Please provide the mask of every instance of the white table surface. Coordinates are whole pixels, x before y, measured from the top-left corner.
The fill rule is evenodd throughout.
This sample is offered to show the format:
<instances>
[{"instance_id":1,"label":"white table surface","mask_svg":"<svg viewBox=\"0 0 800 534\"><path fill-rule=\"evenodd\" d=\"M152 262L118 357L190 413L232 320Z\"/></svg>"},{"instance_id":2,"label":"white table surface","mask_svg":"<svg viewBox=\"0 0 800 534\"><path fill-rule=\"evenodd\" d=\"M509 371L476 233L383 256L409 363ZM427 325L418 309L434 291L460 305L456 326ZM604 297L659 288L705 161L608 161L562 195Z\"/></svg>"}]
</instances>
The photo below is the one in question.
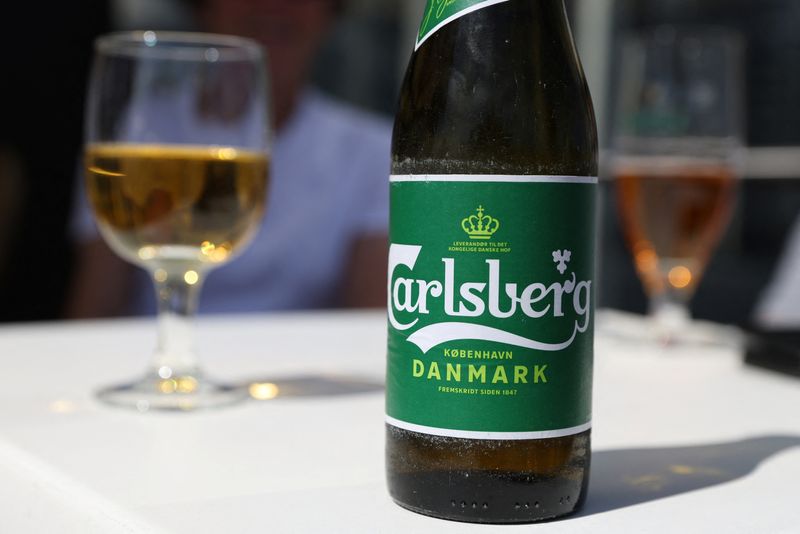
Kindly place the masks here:
<instances>
[{"instance_id":1,"label":"white table surface","mask_svg":"<svg viewBox=\"0 0 800 534\"><path fill-rule=\"evenodd\" d=\"M638 329L636 319L608 314L601 316L596 355L592 482L585 512L566 520L533 526L483 526L440 521L410 513L393 504L386 493L383 469L383 395L381 391L345 396L277 399L197 414L137 413L98 405L91 391L140 373L155 342L155 324L149 320L106 321L0 327L0 534L35 533L233 533L350 532L383 533L529 531L548 533L800 533L800 380L744 366L739 353L729 348L661 351L657 348L623 343L604 333L606 326ZM303 375L348 376L383 382L385 321L380 313L330 313L326 314L263 315L200 319L197 347L210 374L232 381L272 380Z\"/></svg>"}]
</instances>

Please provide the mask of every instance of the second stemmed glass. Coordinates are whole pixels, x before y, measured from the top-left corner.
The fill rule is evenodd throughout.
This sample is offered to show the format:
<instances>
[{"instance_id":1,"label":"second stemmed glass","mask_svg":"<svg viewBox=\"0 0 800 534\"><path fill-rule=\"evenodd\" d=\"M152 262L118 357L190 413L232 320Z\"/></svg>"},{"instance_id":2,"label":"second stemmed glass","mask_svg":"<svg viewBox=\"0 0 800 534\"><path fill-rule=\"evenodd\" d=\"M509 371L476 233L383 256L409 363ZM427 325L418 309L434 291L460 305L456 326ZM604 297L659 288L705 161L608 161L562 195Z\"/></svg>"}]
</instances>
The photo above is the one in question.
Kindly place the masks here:
<instances>
[{"instance_id":1,"label":"second stemmed glass","mask_svg":"<svg viewBox=\"0 0 800 534\"><path fill-rule=\"evenodd\" d=\"M611 168L615 180L618 209L628 245L634 257L635 265L649 299L657 338L666 343L687 338L689 320L688 303L695 291L713 251L726 227L735 203L736 185L741 173L743 123L741 45L736 34L716 28L683 29L672 27L660 27L651 32L629 37L624 43L619 70Z\"/></svg>"},{"instance_id":2,"label":"second stemmed glass","mask_svg":"<svg viewBox=\"0 0 800 534\"><path fill-rule=\"evenodd\" d=\"M190 327L202 281L209 270L230 260L248 244L263 217L268 179L270 141L264 52L256 43L242 38L206 34L140 32L106 35L97 40L90 84L86 128L86 189L102 236L119 256L148 270L155 285L158 304L159 339L154 360L146 375L133 383L103 389L98 396L108 403L145 410L152 409L190 410L224 405L246 398L247 390L210 382L201 371L192 348Z\"/></svg>"}]
</instances>

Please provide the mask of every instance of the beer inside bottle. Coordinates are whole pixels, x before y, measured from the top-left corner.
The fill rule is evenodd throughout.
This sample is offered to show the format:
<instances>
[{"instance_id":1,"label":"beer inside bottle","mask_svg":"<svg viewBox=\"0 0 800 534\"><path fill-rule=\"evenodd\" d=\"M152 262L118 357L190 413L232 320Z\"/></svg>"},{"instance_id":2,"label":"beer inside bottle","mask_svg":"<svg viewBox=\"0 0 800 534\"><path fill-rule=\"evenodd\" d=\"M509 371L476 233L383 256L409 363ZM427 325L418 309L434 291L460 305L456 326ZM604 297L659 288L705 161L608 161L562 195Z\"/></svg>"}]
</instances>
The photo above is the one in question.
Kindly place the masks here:
<instances>
[{"instance_id":1,"label":"beer inside bottle","mask_svg":"<svg viewBox=\"0 0 800 534\"><path fill-rule=\"evenodd\" d=\"M575 512L585 500L590 462L591 395L594 310L594 224L597 165L597 140L592 104L570 32L563 0L429 0L402 90L393 136L388 301L389 330L386 410L388 486L391 496L401 506L428 515L455 520L488 523L534 522Z\"/></svg>"}]
</instances>

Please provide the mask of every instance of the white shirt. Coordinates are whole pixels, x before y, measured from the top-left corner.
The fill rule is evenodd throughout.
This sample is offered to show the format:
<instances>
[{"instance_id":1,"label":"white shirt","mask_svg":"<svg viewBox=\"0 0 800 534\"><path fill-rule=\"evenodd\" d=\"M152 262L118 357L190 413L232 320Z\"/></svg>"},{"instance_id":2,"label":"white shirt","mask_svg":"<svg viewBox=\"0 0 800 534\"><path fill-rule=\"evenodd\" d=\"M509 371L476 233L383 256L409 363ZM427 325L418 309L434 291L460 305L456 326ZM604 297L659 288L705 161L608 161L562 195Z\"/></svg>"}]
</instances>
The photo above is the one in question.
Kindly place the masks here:
<instances>
[{"instance_id":1,"label":"white shirt","mask_svg":"<svg viewBox=\"0 0 800 534\"><path fill-rule=\"evenodd\" d=\"M390 145L391 131L389 122L345 105L312 90L303 96L296 111L275 141L271 157L271 179L266 210L260 230L246 250L230 262L210 272L201 292L199 308L201 312L236 312L299 309L334 305L353 243L362 235L386 233L388 226L388 177L390 169ZM153 313L156 309L151 279L142 271L139 275L130 313Z\"/></svg>"}]
</instances>

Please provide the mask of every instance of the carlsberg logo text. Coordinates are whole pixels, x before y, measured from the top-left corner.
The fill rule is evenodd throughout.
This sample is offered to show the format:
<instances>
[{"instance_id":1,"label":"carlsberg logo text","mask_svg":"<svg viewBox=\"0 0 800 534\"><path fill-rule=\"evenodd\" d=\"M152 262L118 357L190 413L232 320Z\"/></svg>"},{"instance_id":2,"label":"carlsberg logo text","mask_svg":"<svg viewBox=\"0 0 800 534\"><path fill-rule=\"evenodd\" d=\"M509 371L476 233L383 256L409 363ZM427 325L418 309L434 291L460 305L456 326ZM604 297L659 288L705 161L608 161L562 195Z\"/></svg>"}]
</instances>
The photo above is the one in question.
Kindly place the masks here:
<instances>
[{"instance_id":1,"label":"carlsberg logo text","mask_svg":"<svg viewBox=\"0 0 800 534\"><path fill-rule=\"evenodd\" d=\"M390 248L388 290L390 323L398 331L408 331L416 326L421 316L428 315L431 309L442 310L447 317L454 318L454 322L444 322L426 326L412 333L408 339L426 352L438 344L458 339L481 339L541 350L554 351L562 350L570 345L578 333L585 332L589 324L591 309L591 281L578 281L574 272L562 282L546 284L538 282L524 284L512 283L501 283L501 259L486 259L485 278L456 285L455 280L458 267L456 258L443 258L441 275L433 280L395 276L398 266L405 266L412 271L422 250L421 246L392 244ZM557 343L546 343L526 338L507 331L472 323L457 322L461 318L478 318L487 314L498 319L506 319L520 313L530 319L576 317L571 338ZM553 260L559 273L564 274L571 257L571 251L553 251ZM401 322L397 317L397 312L409 313L418 316L409 322Z\"/></svg>"}]
</instances>

